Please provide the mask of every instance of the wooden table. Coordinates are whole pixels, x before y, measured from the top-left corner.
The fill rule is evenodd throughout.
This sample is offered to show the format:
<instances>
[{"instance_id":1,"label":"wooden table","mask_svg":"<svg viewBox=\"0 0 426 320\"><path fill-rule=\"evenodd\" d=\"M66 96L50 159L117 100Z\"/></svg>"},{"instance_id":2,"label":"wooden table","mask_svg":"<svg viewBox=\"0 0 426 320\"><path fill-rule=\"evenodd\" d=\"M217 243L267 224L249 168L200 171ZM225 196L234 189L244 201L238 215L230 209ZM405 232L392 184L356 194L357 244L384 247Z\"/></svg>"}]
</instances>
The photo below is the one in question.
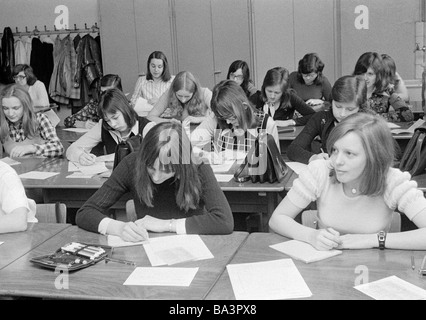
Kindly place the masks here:
<instances>
[{"instance_id":1,"label":"wooden table","mask_svg":"<svg viewBox=\"0 0 426 320\"><path fill-rule=\"evenodd\" d=\"M21 257L47 240L70 226L69 224L55 224L29 223L26 231L0 234L0 242L5 242L0 245L0 269L1 269L7 266L17 259Z\"/></svg>"},{"instance_id":2,"label":"wooden table","mask_svg":"<svg viewBox=\"0 0 426 320\"><path fill-rule=\"evenodd\" d=\"M88 232L73 225L35 248L24 256L0 270L0 295L30 297L36 297L54 299L149 299L188 300L200 300L204 298L217 280L242 243L246 240L248 233L244 232L235 232L229 235L200 235L203 241L212 253L215 258L177 264L172 266L181 267L199 267L198 272L189 287L155 286L124 286L123 284L136 267L145 267L151 266L145 251L141 245L131 247L115 248L113 258L135 261L137 266L131 266L113 262L105 263L101 261L96 265L68 274L68 289L56 289L55 281L59 274L51 270L42 268L32 264L29 260L34 257L48 254L57 250L60 246L72 241L91 243L106 244L106 237L100 234ZM152 234L151 236L162 236L171 234Z\"/></svg>"},{"instance_id":3,"label":"wooden table","mask_svg":"<svg viewBox=\"0 0 426 320\"><path fill-rule=\"evenodd\" d=\"M343 254L324 260L309 264L294 259L294 262L313 295L308 299L321 300L331 300L372 299L370 297L353 288L359 281L361 276L371 282L394 275L426 290L426 277L420 277L416 271L411 270L411 255L414 255L417 268L419 268L426 251L383 250L372 249L370 250L344 250ZM282 259L290 257L268 246L289 240L279 235L271 233L251 233L248 238L231 261L230 264L259 262ZM227 271L225 271L207 296L207 300L231 300L235 298L229 276Z\"/></svg>"}]
</instances>

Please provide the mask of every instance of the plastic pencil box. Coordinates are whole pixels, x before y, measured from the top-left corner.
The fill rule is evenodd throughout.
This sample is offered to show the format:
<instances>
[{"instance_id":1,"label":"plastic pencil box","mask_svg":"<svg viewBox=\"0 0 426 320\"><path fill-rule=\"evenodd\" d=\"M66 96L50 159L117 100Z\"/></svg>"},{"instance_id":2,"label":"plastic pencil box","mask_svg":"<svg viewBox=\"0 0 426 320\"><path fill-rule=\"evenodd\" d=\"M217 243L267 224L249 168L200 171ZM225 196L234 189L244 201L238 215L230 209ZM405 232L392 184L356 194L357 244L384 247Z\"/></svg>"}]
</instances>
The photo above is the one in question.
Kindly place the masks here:
<instances>
[{"instance_id":1,"label":"plastic pencil box","mask_svg":"<svg viewBox=\"0 0 426 320\"><path fill-rule=\"evenodd\" d=\"M74 242L70 242L60 248L55 252L53 254L36 257L31 259L30 261L35 264L50 269L65 269L69 271L74 271L89 267L106 258L110 252L111 247L107 246L100 246Z\"/></svg>"}]
</instances>

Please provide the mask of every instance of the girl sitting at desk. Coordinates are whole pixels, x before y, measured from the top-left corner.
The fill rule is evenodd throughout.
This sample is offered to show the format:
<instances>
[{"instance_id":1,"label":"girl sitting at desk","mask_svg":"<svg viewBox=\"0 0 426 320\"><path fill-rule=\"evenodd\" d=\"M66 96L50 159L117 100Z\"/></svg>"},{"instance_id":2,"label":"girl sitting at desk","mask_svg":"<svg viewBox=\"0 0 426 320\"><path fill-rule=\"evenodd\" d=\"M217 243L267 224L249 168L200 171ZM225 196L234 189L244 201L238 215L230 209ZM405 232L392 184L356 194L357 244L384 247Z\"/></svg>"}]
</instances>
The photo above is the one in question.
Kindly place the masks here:
<instances>
[{"instance_id":1,"label":"girl sitting at desk","mask_svg":"<svg viewBox=\"0 0 426 320\"><path fill-rule=\"evenodd\" d=\"M229 204L214 175L210 165L197 161L188 138L180 123L175 122L166 122L155 125L147 134L144 139L140 150L125 157L119 164L110 177L102 186L82 207L77 213L76 222L78 226L89 231L120 236L125 241L138 241L145 240L148 236L146 231L159 232L175 232L179 234L228 234L233 232L233 217ZM123 222L108 218L104 213L124 195L130 192L134 201L137 218L135 222Z\"/></svg>"},{"instance_id":2,"label":"girl sitting at desk","mask_svg":"<svg viewBox=\"0 0 426 320\"><path fill-rule=\"evenodd\" d=\"M105 91L102 95L98 109L98 113L101 120L93 127L76 141L70 145L66 152L67 159L74 162L78 162L82 165L90 165L95 164L96 156L103 155L111 155L111 161L113 161L113 156L118 143L134 135L140 134L143 137L146 133L154 124L149 122L146 118L138 116L136 112L131 106L123 92L116 88Z\"/></svg>"},{"instance_id":3,"label":"girl sitting at desk","mask_svg":"<svg viewBox=\"0 0 426 320\"><path fill-rule=\"evenodd\" d=\"M251 104L242 88L234 80L225 80L220 82L214 88L211 102L212 115L206 118L191 134L191 141L197 148L202 148L207 152L214 150L218 152L237 149L246 152L250 149L258 135L259 130L264 127L266 132L273 136L278 147L280 147L277 128L274 119L260 110L255 109Z\"/></svg>"},{"instance_id":4,"label":"girl sitting at desk","mask_svg":"<svg viewBox=\"0 0 426 320\"><path fill-rule=\"evenodd\" d=\"M2 161L0 161L0 234L3 233L25 231L27 228L27 222L37 222L37 219L35 219L36 205L34 201L27 198L25 190L19 177L14 169Z\"/></svg>"},{"instance_id":5,"label":"girl sitting at desk","mask_svg":"<svg viewBox=\"0 0 426 320\"><path fill-rule=\"evenodd\" d=\"M367 96L366 94L367 90L365 80L359 76L343 76L334 83L332 90L332 108L326 111L320 111L313 115L301 132L292 142L288 148L287 153L290 160L307 164L314 160L323 158L328 159L326 144L329 135L334 126L348 116L361 110L366 108ZM317 143L316 137L320 136L320 141ZM318 146L315 144L321 144Z\"/></svg>"},{"instance_id":6,"label":"girl sitting at desk","mask_svg":"<svg viewBox=\"0 0 426 320\"><path fill-rule=\"evenodd\" d=\"M303 101L296 93L294 90L289 88L289 74L288 70L282 67L276 67L267 71L260 91L250 97L250 101L254 104L256 108L270 115L280 127L305 125L311 116L315 113L314 109ZM300 117L295 117L295 110L302 116Z\"/></svg>"},{"instance_id":7,"label":"girl sitting at desk","mask_svg":"<svg viewBox=\"0 0 426 320\"><path fill-rule=\"evenodd\" d=\"M344 119L333 129L327 141L330 159L321 159L311 162L293 183L293 186L275 210L269 222L270 229L284 236L309 243L318 250L386 248L408 250L426 250L426 200L422 191L417 188L417 183L411 180L410 174L392 167L395 156L395 142L385 120L375 115L359 112ZM411 231L389 233L395 209L404 214L419 228ZM313 201L316 201L317 206L316 229L301 225L293 219Z\"/></svg>"},{"instance_id":8,"label":"girl sitting at desk","mask_svg":"<svg viewBox=\"0 0 426 320\"><path fill-rule=\"evenodd\" d=\"M20 85L16 84L12 84L5 87L1 95L0 126L0 138L6 153L13 157L21 157L25 155L31 155L49 157L61 156L64 150L63 146L58 137L55 129L46 115L40 112L36 113L33 108L33 104L30 96L26 89Z\"/></svg>"}]
</instances>

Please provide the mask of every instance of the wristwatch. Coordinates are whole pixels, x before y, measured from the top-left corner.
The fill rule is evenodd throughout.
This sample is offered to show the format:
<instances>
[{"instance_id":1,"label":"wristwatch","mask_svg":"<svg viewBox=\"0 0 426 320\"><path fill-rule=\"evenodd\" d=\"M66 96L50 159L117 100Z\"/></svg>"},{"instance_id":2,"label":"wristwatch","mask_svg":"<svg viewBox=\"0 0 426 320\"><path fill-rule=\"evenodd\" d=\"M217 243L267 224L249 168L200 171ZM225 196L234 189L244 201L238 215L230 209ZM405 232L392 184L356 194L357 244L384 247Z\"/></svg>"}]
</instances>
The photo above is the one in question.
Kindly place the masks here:
<instances>
[{"instance_id":1,"label":"wristwatch","mask_svg":"<svg viewBox=\"0 0 426 320\"><path fill-rule=\"evenodd\" d=\"M385 249L386 233L385 231L380 231L377 235L379 244L379 248L380 250L384 250Z\"/></svg>"}]
</instances>

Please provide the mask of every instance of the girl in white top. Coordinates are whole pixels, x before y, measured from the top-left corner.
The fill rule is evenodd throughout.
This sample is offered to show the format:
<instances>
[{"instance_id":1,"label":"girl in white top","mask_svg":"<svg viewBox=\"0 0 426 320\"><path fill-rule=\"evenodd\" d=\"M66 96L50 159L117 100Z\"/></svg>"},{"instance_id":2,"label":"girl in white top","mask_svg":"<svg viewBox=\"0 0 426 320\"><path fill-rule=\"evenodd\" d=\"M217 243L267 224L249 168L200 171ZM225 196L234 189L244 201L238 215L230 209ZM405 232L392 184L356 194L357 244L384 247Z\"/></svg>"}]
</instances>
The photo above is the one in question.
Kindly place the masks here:
<instances>
[{"instance_id":1,"label":"girl in white top","mask_svg":"<svg viewBox=\"0 0 426 320\"><path fill-rule=\"evenodd\" d=\"M135 108L138 98L140 97L146 100L151 107L156 103L161 95L168 90L174 78L170 73L167 59L164 53L160 51L154 51L149 56L147 62L147 74L139 77L135 86L134 92L131 99L131 105Z\"/></svg>"},{"instance_id":2,"label":"girl in white top","mask_svg":"<svg viewBox=\"0 0 426 320\"><path fill-rule=\"evenodd\" d=\"M177 74L172 83L170 88L160 97L159 101L155 104L153 109L149 113L147 117L150 120L155 122L178 121L183 121L183 125L186 126L191 123L198 124L202 122L211 112L210 108L211 92L208 88L202 88L200 85L198 80L189 71L182 71Z\"/></svg>"},{"instance_id":3,"label":"girl in white top","mask_svg":"<svg viewBox=\"0 0 426 320\"><path fill-rule=\"evenodd\" d=\"M394 140L385 120L377 116L364 113L357 113L346 118L335 127L328 138L327 147L330 153L330 160L319 159L311 162L294 182L292 188L273 213L268 225L272 230L284 236L309 243L319 250L342 249L363 249L379 247L378 232L388 232L394 212L396 208L414 222L418 229L404 232L385 234L385 247L393 249L426 250L426 199L408 173L392 167L395 156ZM293 219L313 201L316 201L318 210L318 230L301 225Z\"/></svg>"},{"instance_id":4,"label":"girl in white top","mask_svg":"<svg viewBox=\"0 0 426 320\"><path fill-rule=\"evenodd\" d=\"M19 84L27 89L33 103L33 106L36 112L48 108L50 105L48 94L44 83L37 79L33 71L32 67L26 64L18 64L13 67L12 75L15 83ZM60 120L56 113L52 110L47 110L45 112L54 127L60 122Z\"/></svg>"},{"instance_id":5,"label":"girl in white top","mask_svg":"<svg viewBox=\"0 0 426 320\"><path fill-rule=\"evenodd\" d=\"M36 206L34 201L26 197L25 190L19 177L14 169L2 161L0 161L0 233L24 231L27 229L27 222L37 222L37 219L35 218Z\"/></svg>"}]
</instances>

